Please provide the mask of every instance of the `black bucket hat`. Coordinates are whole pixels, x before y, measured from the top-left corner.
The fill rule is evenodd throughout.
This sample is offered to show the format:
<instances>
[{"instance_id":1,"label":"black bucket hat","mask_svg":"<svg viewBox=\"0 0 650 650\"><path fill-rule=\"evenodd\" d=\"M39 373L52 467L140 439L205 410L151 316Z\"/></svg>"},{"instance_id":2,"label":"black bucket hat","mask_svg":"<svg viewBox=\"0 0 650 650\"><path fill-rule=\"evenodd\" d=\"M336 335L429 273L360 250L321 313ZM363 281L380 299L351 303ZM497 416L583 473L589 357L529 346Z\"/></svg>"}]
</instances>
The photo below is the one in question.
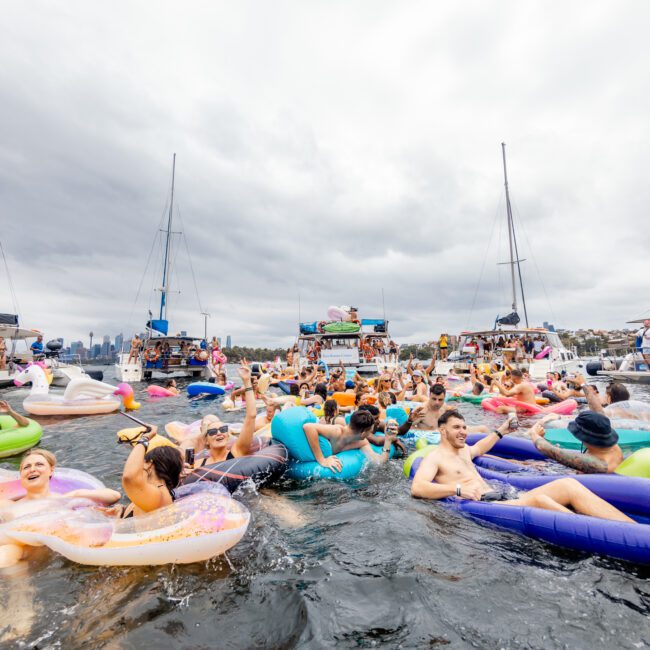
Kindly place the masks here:
<instances>
[{"instance_id":1,"label":"black bucket hat","mask_svg":"<svg viewBox=\"0 0 650 650\"><path fill-rule=\"evenodd\" d=\"M619 437L615 430L611 427L610 419L605 416L592 411L587 411L578 415L575 420L569 423L568 429L577 439L586 444L596 447L610 447L617 444Z\"/></svg>"}]
</instances>

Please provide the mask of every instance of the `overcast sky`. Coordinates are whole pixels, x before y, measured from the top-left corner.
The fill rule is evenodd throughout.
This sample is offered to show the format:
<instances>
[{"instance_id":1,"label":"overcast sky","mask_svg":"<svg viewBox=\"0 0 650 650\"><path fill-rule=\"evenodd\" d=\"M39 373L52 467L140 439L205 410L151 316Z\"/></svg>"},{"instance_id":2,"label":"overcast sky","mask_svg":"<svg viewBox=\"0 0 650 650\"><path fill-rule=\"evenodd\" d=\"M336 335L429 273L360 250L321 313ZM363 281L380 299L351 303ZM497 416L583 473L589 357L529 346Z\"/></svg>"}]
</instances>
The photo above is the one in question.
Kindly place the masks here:
<instances>
[{"instance_id":1,"label":"overcast sky","mask_svg":"<svg viewBox=\"0 0 650 650\"><path fill-rule=\"evenodd\" d=\"M168 200L173 152L177 153L176 197L195 272L202 308L210 312L209 334L232 335L235 344L286 346L295 335L300 295L302 320L324 319L327 305L353 304L367 317L382 316L382 287L392 333L399 342L422 341L470 327L484 328L509 311L508 267L495 265L508 257L500 142L507 142L509 177L531 326L547 320L559 327L618 327L650 309L649 146L650 84L647 2L426 2L95 2L59 2L3 2L0 31L0 231L24 324L70 339L142 330L161 275L159 249L155 247L146 278L143 273ZM177 241L174 284L182 293L170 295L171 330L204 331L184 243ZM13 311L5 268L0 265L0 311Z\"/></svg>"}]
</instances>

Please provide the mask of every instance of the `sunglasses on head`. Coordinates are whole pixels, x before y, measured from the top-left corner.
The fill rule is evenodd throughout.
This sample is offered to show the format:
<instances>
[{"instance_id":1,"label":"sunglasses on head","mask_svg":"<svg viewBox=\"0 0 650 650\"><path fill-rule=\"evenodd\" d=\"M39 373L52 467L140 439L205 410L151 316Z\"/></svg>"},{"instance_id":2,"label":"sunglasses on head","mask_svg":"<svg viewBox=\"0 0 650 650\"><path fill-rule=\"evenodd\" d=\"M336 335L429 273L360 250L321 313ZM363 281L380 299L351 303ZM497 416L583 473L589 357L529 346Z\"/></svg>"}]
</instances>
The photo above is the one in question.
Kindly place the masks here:
<instances>
[{"instance_id":1,"label":"sunglasses on head","mask_svg":"<svg viewBox=\"0 0 650 650\"><path fill-rule=\"evenodd\" d=\"M212 436L216 435L220 433L227 433L229 430L229 425L225 424L217 428L211 428L206 431L206 435L208 436Z\"/></svg>"}]
</instances>

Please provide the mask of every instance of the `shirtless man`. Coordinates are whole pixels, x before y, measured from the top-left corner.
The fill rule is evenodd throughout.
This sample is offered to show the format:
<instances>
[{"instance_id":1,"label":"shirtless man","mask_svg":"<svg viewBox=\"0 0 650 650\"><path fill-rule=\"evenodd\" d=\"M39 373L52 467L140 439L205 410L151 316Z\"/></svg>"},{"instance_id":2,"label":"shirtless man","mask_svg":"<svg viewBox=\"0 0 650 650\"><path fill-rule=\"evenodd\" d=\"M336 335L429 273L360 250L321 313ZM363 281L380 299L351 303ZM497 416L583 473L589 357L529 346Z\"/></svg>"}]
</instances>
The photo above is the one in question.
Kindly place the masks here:
<instances>
[{"instance_id":1,"label":"shirtless man","mask_svg":"<svg viewBox=\"0 0 650 650\"><path fill-rule=\"evenodd\" d=\"M586 454L557 447L545 440L544 422L549 420L544 418L535 424L528 432L536 448L543 454L549 458L583 473L612 473L624 460L623 453L618 444L618 434L612 428L609 419L604 415L591 411L586 411L579 414L576 419L568 424L568 429L585 446Z\"/></svg>"},{"instance_id":2,"label":"shirtless man","mask_svg":"<svg viewBox=\"0 0 650 650\"><path fill-rule=\"evenodd\" d=\"M131 363L131 361L137 362L141 348L143 343L142 339L139 338L138 334L135 334L131 342L131 346L129 356L127 363Z\"/></svg>"},{"instance_id":3,"label":"shirtless man","mask_svg":"<svg viewBox=\"0 0 650 650\"><path fill-rule=\"evenodd\" d=\"M341 472L342 466L340 459L334 455L325 458L320 448L318 436L322 436L330 442L333 454L352 449L360 449L369 461L375 464L384 464L389 460L391 447L397 438L397 428L392 428L386 432L382 453L377 455L372 449L367 439L373 433L375 426L375 419L368 411L357 411L352 414L348 425L330 425L315 423L307 423L303 425L303 430L316 461L322 466L337 472Z\"/></svg>"},{"instance_id":4,"label":"shirtless man","mask_svg":"<svg viewBox=\"0 0 650 650\"><path fill-rule=\"evenodd\" d=\"M513 369L510 373L513 385L514 386L510 389L505 388L500 381L495 380L492 385L498 389L503 396L514 397L520 401L525 402L529 404L536 405L534 390L533 386L529 383L524 381L523 373L518 369Z\"/></svg>"},{"instance_id":5,"label":"shirtless man","mask_svg":"<svg viewBox=\"0 0 650 650\"><path fill-rule=\"evenodd\" d=\"M480 475L472 462L473 458L486 454L507 433L509 425L507 421L492 433L471 447L466 445L467 429L463 416L458 411L449 411L440 417L441 441L437 448L423 459L412 482L411 495L418 498L439 499L454 496L470 500L499 501L505 505L527 506L567 513L577 513L621 522L636 523L632 519L593 493L573 478L560 479L520 494L517 498L504 500L504 493L491 487Z\"/></svg>"},{"instance_id":6,"label":"shirtless man","mask_svg":"<svg viewBox=\"0 0 650 650\"><path fill-rule=\"evenodd\" d=\"M438 430L440 417L447 411L454 411L455 409L445 403L446 390L443 385L436 383L431 388L429 398L425 405L412 410L407 421L412 422L414 430L422 430L433 431ZM484 425L474 425L469 427L468 431L472 433L485 433L489 429Z\"/></svg>"}]
</instances>

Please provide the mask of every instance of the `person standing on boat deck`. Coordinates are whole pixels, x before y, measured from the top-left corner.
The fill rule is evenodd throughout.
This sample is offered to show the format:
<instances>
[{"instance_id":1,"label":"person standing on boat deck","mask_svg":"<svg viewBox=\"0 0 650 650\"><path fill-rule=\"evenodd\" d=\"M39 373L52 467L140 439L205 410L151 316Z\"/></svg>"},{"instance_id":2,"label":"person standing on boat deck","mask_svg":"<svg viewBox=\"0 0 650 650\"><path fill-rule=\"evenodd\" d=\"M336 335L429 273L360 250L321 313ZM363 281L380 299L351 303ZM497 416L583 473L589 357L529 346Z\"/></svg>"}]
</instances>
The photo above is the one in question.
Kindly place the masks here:
<instances>
[{"instance_id":1,"label":"person standing on boat deck","mask_svg":"<svg viewBox=\"0 0 650 650\"><path fill-rule=\"evenodd\" d=\"M6 343L4 337L0 337L0 370L6 369Z\"/></svg>"},{"instance_id":2,"label":"person standing on boat deck","mask_svg":"<svg viewBox=\"0 0 650 650\"><path fill-rule=\"evenodd\" d=\"M534 355L538 354L542 351L543 347L543 342L540 336L536 336L533 341L533 351Z\"/></svg>"},{"instance_id":3,"label":"person standing on boat deck","mask_svg":"<svg viewBox=\"0 0 650 650\"><path fill-rule=\"evenodd\" d=\"M438 347L440 351L441 360L446 360L448 357L448 335L445 333L441 333L438 342Z\"/></svg>"},{"instance_id":4,"label":"person standing on boat deck","mask_svg":"<svg viewBox=\"0 0 650 650\"><path fill-rule=\"evenodd\" d=\"M528 335L526 335L523 346L524 344L525 359L532 362L534 346L531 337Z\"/></svg>"},{"instance_id":5,"label":"person standing on boat deck","mask_svg":"<svg viewBox=\"0 0 650 650\"><path fill-rule=\"evenodd\" d=\"M131 346L129 356L127 363L131 363L131 361L137 362L142 344L142 339L139 338L138 334L135 334L131 341Z\"/></svg>"},{"instance_id":6,"label":"person standing on boat deck","mask_svg":"<svg viewBox=\"0 0 650 650\"><path fill-rule=\"evenodd\" d=\"M643 323L643 327L636 332L636 337L641 337L641 351L642 355L647 367L647 370L650 371L650 319L646 319Z\"/></svg>"},{"instance_id":7,"label":"person standing on boat deck","mask_svg":"<svg viewBox=\"0 0 650 650\"><path fill-rule=\"evenodd\" d=\"M509 498L510 488L503 491L494 489L481 477L473 463L473 459L488 453L492 447L509 432L508 421L473 446L466 446L467 428L463 416L457 411L451 410L440 417L441 441L436 449L423 458L411 485L411 495L416 498L439 499L456 496L462 499L477 501L498 501L504 505L526 506L572 514L581 514L616 521L631 523L636 522L572 478L562 478L520 494L514 498Z\"/></svg>"},{"instance_id":8,"label":"person standing on boat deck","mask_svg":"<svg viewBox=\"0 0 650 650\"><path fill-rule=\"evenodd\" d=\"M36 340L31 344L30 349L35 359L43 354L43 336L39 335Z\"/></svg>"}]
</instances>

